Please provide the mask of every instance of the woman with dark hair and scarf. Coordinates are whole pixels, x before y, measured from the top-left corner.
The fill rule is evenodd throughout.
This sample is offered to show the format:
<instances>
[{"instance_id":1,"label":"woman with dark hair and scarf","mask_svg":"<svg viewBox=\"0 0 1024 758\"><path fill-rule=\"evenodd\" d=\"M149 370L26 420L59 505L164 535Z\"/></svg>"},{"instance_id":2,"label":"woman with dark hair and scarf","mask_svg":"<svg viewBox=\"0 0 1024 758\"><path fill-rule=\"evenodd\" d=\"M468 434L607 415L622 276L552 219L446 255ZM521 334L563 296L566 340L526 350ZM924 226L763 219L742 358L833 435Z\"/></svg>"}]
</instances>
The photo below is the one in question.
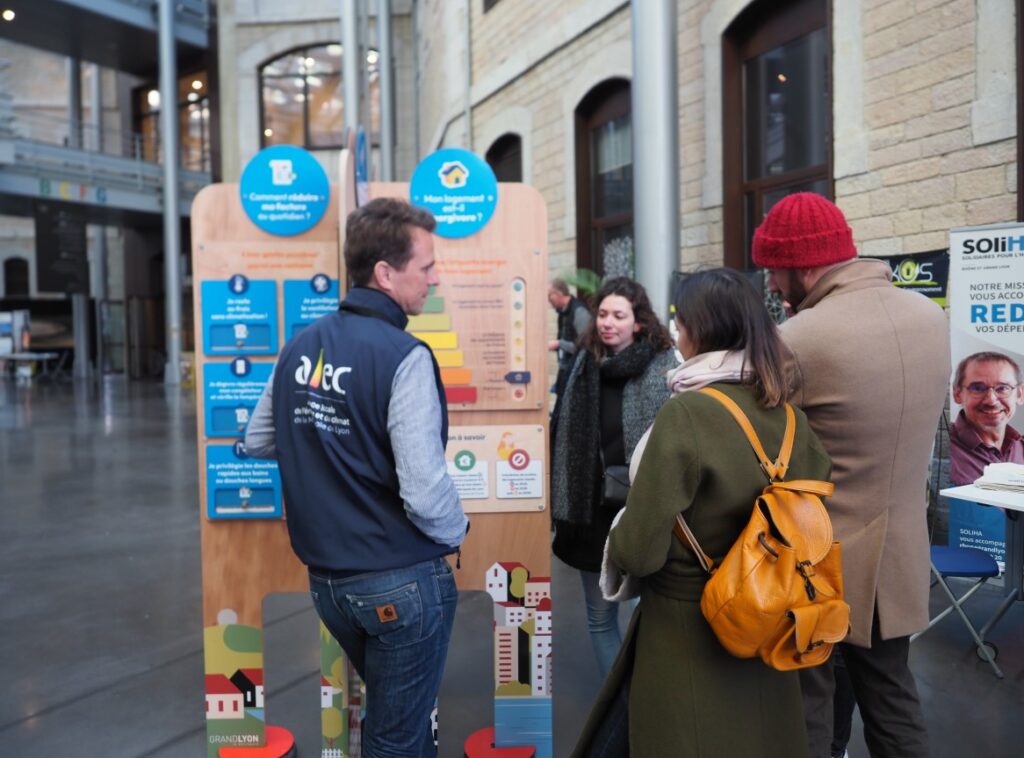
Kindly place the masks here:
<instances>
[{"instance_id":1,"label":"woman with dark hair and scarf","mask_svg":"<svg viewBox=\"0 0 1024 758\"><path fill-rule=\"evenodd\" d=\"M586 604L588 627L602 678L607 675L623 642L618 622L618 603L603 599L599 585L602 551L612 520L621 504L604 503L602 480L606 466L628 466L636 444L670 394L664 376L676 363L668 330L657 320L644 287L626 276L608 280L596 295L597 315L584 335L560 405L553 456L552 510L555 532L552 550L559 559L580 571Z\"/></svg>"},{"instance_id":2,"label":"woman with dark hair and scarf","mask_svg":"<svg viewBox=\"0 0 1024 758\"><path fill-rule=\"evenodd\" d=\"M594 706L571 758L726 758L808 758L808 748L798 674L771 669L758 658L736 659L721 645L702 613L699 602L708 577L691 550L672 534L676 515L681 512L705 551L719 564L749 521L754 502L768 481L743 431L719 401L698 391L710 385L742 408L770 456L780 449L787 423L785 407L790 390L783 367L781 340L760 295L742 273L721 268L692 273L681 282L675 297L678 346L685 362L668 379L673 397L662 406L646 445L634 453L641 458L625 509L610 531L603 579L608 595L629 596L615 584L630 585L641 594L620 654ZM831 462L800 409L795 409L795 436L786 480L829 479Z\"/></svg>"}]
</instances>

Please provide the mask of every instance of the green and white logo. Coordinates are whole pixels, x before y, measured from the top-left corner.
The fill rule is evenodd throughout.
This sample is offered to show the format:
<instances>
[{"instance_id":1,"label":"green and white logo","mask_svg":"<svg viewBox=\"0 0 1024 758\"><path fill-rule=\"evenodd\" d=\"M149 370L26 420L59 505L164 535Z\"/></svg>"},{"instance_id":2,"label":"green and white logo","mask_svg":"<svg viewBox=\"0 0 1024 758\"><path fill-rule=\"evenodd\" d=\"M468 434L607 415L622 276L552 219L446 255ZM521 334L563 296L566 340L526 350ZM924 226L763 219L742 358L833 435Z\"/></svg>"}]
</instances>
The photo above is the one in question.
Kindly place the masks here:
<instances>
[{"instance_id":1,"label":"green and white logo","mask_svg":"<svg viewBox=\"0 0 1024 758\"><path fill-rule=\"evenodd\" d=\"M470 450L462 450L455 454L454 459L454 465L461 471L469 471L473 469L476 463L476 457Z\"/></svg>"}]
</instances>

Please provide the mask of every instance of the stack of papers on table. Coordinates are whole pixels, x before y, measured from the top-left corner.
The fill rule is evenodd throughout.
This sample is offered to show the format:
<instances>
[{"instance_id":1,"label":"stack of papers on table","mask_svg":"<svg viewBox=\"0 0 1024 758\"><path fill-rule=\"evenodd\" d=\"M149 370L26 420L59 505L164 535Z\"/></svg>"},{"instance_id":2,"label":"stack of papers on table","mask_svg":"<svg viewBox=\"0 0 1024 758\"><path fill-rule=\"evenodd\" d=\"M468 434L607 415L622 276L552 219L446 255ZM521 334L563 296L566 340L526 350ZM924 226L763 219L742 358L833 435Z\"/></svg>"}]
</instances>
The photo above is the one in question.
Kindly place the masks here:
<instances>
[{"instance_id":1,"label":"stack of papers on table","mask_svg":"<svg viewBox=\"0 0 1024 758\"><path fill-rule=\"evenodd\" d=\"M985 489L1009 492L1024 493L1024 465L1012 463L993 463L985 466L983 476L975 481L975 486Z\"/></svg>"}]
</instances>

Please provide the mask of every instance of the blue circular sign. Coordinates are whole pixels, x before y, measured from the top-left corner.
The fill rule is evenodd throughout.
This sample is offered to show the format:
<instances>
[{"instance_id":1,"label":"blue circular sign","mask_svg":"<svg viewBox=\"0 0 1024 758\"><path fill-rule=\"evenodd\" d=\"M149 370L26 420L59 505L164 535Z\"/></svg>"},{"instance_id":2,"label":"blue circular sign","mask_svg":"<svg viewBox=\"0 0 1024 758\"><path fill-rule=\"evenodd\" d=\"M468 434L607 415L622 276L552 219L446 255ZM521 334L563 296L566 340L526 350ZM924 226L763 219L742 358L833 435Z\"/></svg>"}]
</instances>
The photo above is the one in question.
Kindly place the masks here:
<instances>
[{"instance_id":1,"label":"blue circular sign","mask_svg":"<svg viewBox=\"0 0 1024 758\"><path fill-rule=\"evenodd\" d=\"M322 273L317 273L310 279L310 286L312 291L317 294L325 294L330 289L331 281L327 275Z\"/></svg>"},{"instance_id":2,"label":"blue circular sign","mask_svg":"<svg viewBox=\"0 0 1024 758\"><path fill-rule=\"evenodd\" d=\"M228 281L228 285L229 289L233 294L240 295L245 293L249 286L249 280L244 274L234 274Z\"/></svg>"},{"instance_id":3,"label":"blue circular sign","mask_svg":"<svg viewBox=\"0 0 1024 758\"><path fill-rule=\"evenodd\" d=\"M410 198L413 205L427 209L433 214L437 222L436 235L449 238L461 238L474 234L486 225L494 213L498 192L497 181L492 169L482 158L466 150L447 147L428 156L415 169L410 184Z\"/></svg>"},{"instance_id":4,"label":"blue circular sign","mask_svg":"<svg viewBox=\"0 0 1024 758\"><path fill-rule=\"evenodd\" d=\"M231 372L234 376L242 378L248 376L251 371L252 365L250 360L242 355L234 358L231 362Z\"/></svg>"},{"instance_id":5,"label":"blue circular sign","mask_svg":"<svg viewBox=\"0 0 1024 758\"><path fill-rule=\"evenodd\" d=\"M258 153L246 166L240 180L241 201L246 214L255 225L268 233L280 236L293 236L306 232L319 222L326 210L330 195L330 187L327 175L320 163L307 151L290 145L279 145L266 148Z\"/></svg>"}]
</instances>

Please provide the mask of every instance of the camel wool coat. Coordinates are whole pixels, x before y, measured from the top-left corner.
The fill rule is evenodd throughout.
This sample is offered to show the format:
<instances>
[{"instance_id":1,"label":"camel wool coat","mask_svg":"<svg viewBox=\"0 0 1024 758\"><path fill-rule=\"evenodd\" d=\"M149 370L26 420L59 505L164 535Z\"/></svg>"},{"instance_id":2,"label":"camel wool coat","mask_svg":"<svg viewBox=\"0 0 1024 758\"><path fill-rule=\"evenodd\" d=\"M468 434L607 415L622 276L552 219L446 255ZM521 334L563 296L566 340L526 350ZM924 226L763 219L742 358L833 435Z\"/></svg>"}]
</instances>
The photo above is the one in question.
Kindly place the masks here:
<instances>
[{"instance_id":1,"label":"camel wool coat","mask_svg":"<svg viewBox=\"0 0 1024 758\"><path fill-rule=\"evenodd\" d=\"M891 269L883 260L855 259L826 271L798 306L796 315L781 326L782 339L791 352L788 365L800 387L791 401L802 409L833 462L834 495L826 500L836 539L841 541L846 600L851 608L851 633L845 642L870 648L873 615L877 609L882 639L905 637L928 625L929 559L926 486L933 443L948 389L950 358L947 321L941 307L919 294L902 290L891 284Z\"/></svg>"}]
</instances>

